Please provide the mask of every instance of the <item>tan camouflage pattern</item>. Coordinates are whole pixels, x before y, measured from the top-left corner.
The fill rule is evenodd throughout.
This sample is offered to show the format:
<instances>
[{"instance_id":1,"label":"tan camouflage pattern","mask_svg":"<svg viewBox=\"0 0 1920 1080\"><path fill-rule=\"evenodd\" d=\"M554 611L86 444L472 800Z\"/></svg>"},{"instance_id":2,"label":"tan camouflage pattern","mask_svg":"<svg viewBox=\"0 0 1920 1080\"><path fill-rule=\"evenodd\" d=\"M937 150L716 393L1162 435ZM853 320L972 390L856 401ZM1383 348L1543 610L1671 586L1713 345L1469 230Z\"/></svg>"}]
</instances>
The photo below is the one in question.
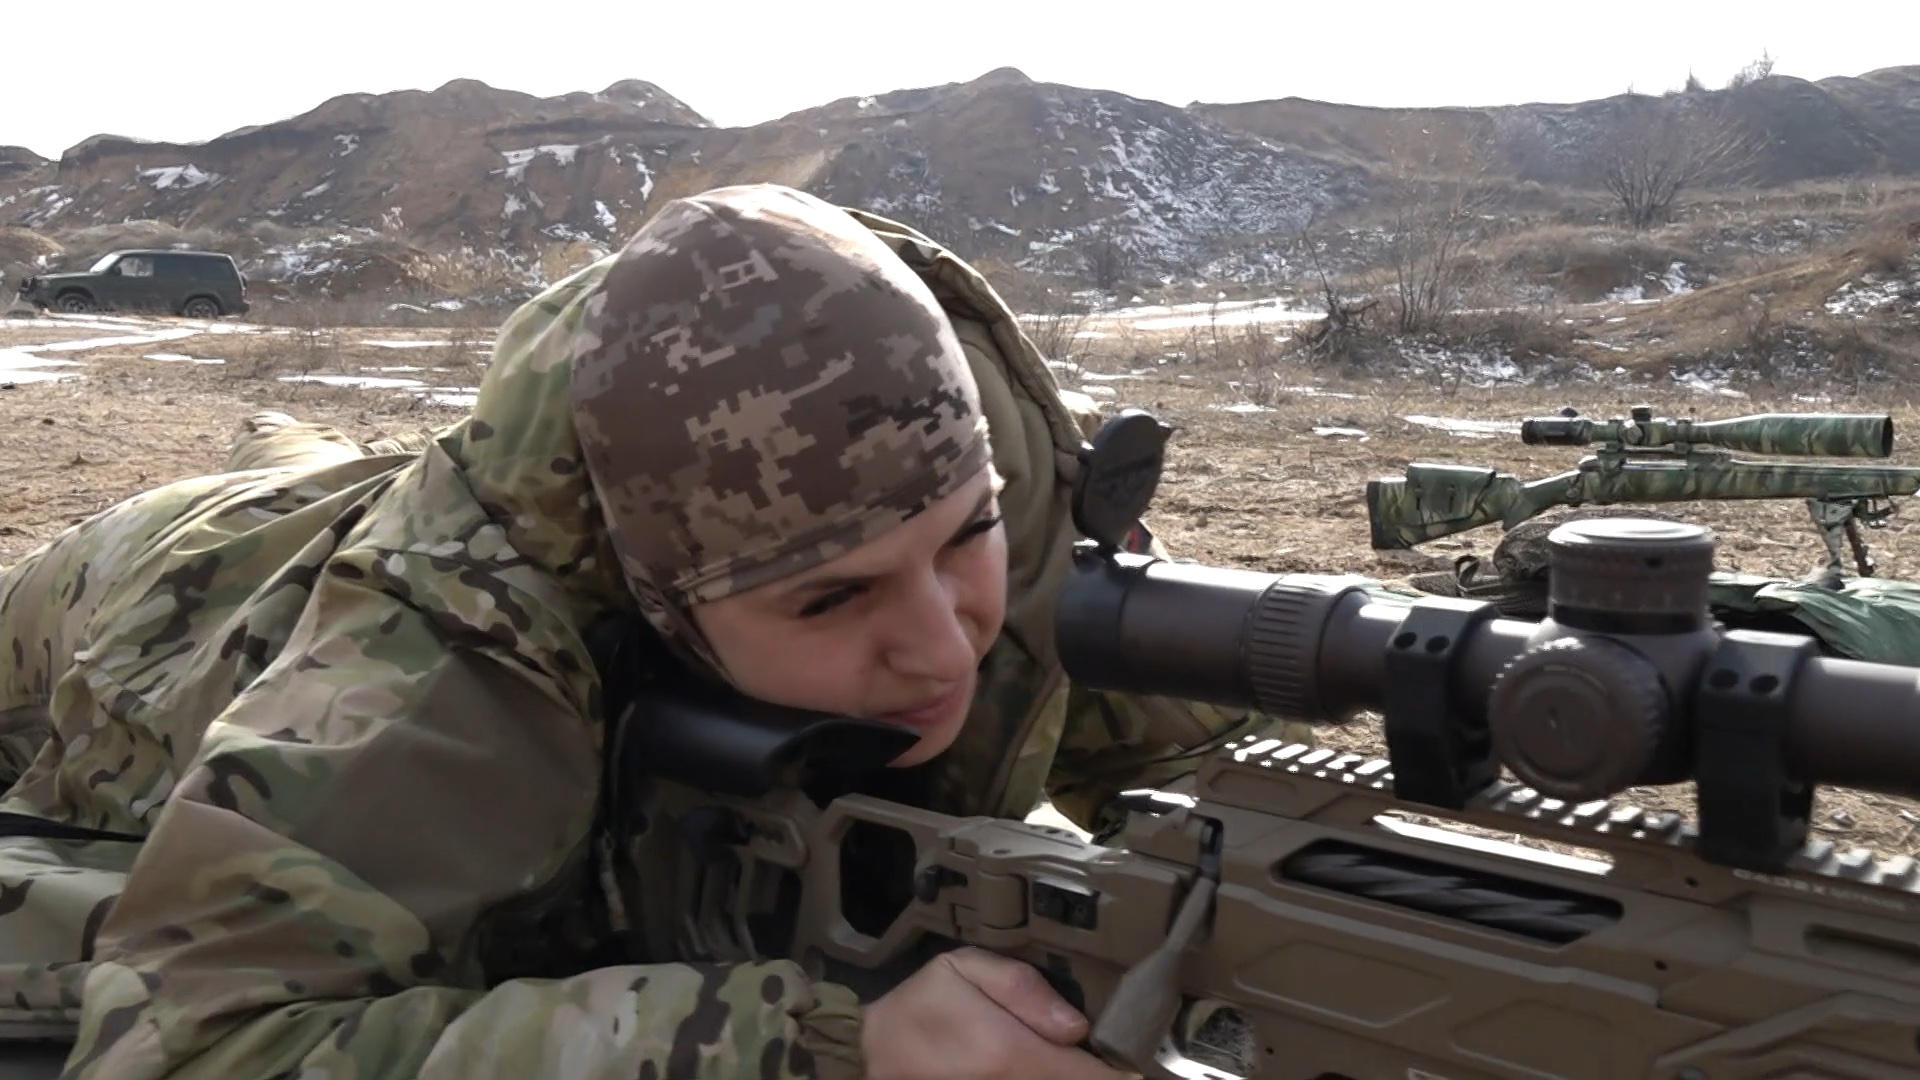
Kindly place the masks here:
<instances>
[{"instance_id":1,"label":"tan camouflage pattern","mask_svg":"<svg viewBox=\"0 0 1920 1080\"><path fill-rule=\"evenodd\" d=\"M4 709L27 732L16 753L33 755L0 810L147 836L141 845L0 837L0 1037L71 1036L70 1080L269 1077L394 1078L858 1077L859 999L842 985L810 982L796 963L652 948L674 938L651 899L683 894L683 862L647 858L673 830L660 820L628 849L611 849L596 826L601 744L597 682L579 635L596 615L635 606L598 508L573 420L570 365L618 255L553 285L506 320L471 416L398 457L265 423L286 436L263 468L171 484L106 510L0 574L0 634L12 647ZM950 812L1023 816L1047 796L1083 826L1101 826L1109 793L1191 770L1199 753L1266 721L1180 703L1089 694L1066 686L1052 652L1050 609L1073 537L1065 502L1082 426L1002 302L972 269L911 229L858 215L932 289L978 382L1010 538L1010 622L987 659L969 723L953 749L933 763L928 802ZM307 452L335 457L320 466L273 467ZM235 460L262 462L244 436Z\"/></svg>"},{"instance_id":2,"label":"tan camouflage pattern","mask_svg":"<svg viewBox=\"0 0 1920 1080\"><path fill-rule=\"evenodd\" d=\"M670 202L616 256L571 348L574 422L605 522L632 589L660 631L699 641L687 608L795 574L858 548L976 477L988 461L987 423L960 344L931 291L874 234L833 206L789 188L747 184Z\"/></svg>"},{"instance_id":3,"label":"tan camouflage pattern","mask_svg":"<svg viewBox=\"0 0 1920 1080\"><path fill-rule=\"evenodd\" d=\"M360 457L416 453L453 426L436 431L405 432L396 436L359 443L330 426L298 421L282 411L261 411L243 419L224 468L232 472L269 468L286 469L310 468Z\"/></svg>"}]
</instances>

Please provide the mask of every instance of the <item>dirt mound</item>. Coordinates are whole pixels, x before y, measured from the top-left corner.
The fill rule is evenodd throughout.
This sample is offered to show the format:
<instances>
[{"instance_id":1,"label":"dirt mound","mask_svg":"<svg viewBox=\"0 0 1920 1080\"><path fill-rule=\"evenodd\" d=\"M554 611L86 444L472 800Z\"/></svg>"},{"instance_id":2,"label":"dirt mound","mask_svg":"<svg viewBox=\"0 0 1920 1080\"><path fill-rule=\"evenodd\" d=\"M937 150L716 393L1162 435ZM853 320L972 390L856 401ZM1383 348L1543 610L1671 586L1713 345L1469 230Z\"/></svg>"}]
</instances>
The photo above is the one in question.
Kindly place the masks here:
<instances>
[{"instance_id":1,"label":"dirt mound","mask_svg":"<svg viewBox=\"0 0 1920 1080\"><path fill-rule=\"evenodd\" d=\"M1627 366L1660 369L1686 368L1707 373L1741 371L1762 379L1785 378L1837 383L1920 373L1920 241L1906 224L1900 224L1830 250L1815 252L1768 271L1740 276L1646 305L1625 305L1601 324L1594 336Z\"/></svg>"},{"instance_id":2,"label":"dirt mound","mask_svg":"<svg viewBox=\"0 0 1920 1080\"><path fill-rule=\"evenodd\" d=\"M244 274L265 287L268 294L283 301L301 297L343 298L381 295L395 300L429 298L441 293L438 263L431 254L396 240L377 235L318 231L291 239L281 230L272 230L269 239L254 237L259 249L239 260Z\"/></svg>"},{"instance_id":3,"label":"dirt mound","mask_svg":"<svg viewBox=\"0 0 1920 1080\"><path fill-rule=\"evenodd\" d=\"M0 146L0 181L16 179L43 168L48 164L47 160L34 152L23 147L13 146Z\"/></svg>"},{"instance_id":4,"label":"dirt mound","mask_svg":"<svg viewBox=\"0 0 1920 1080\"><path fill-rule=\"evenodd\" d=\"M0 227L0 311L14 303L18 284L24 277L57 268L64 252L61 245L50 238L31 230L9 227Z\"/></svg>"}]
</instances>

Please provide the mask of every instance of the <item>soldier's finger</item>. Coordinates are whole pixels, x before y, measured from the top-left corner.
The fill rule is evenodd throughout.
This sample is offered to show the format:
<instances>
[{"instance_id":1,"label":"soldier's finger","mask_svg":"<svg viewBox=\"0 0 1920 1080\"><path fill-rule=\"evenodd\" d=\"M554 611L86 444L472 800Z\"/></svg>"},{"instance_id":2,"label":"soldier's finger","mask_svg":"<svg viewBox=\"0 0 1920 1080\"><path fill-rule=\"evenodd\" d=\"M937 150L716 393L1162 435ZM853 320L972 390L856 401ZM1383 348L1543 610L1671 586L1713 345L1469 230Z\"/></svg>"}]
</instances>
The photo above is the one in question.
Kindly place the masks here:
<instances>
[{"instance_id":1,"label":"soldier's finger","mask_svg":"<svg viewBox=\"0 0 1920 1080\"><path fill-rule=\"evenodd\" d=\"M1051 987L1037 969L1028 964L986 951L968 947L944 954L941 959L957 975L972 985L1002 1009L1020 1020L1042 1038L1064 1046L1071 1046L1085 1037L1088 1029L1087 1019Z\"/></svg>"}]
</instances>

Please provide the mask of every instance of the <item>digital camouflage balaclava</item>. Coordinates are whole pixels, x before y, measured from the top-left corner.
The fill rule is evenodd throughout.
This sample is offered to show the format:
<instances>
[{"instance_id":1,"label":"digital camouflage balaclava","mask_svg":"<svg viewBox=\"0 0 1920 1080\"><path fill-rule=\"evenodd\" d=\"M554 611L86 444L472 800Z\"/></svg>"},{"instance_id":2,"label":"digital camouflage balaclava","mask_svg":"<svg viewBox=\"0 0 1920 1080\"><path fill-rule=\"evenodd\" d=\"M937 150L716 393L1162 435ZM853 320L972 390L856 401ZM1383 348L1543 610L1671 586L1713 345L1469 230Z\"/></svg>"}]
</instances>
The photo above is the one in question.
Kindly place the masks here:
<instances>
[{"instance_id":1,"label":"digital camouflage balaclava","mask_svg":"<svg viewBox=\"0 0 1920 1080\"><path fill-rule=\"evenodd\" d=\"M941 307L923 281L876 236L839 208L777 184L718 188L666 204L625 246L589 304L571 370L574 423L613 548L644 614L661 634L719 671L721 667L687 615L689 608L811 568L858 547L957 489L990 463L987 424L965 355Z\"/></svg>"}]
</instances>

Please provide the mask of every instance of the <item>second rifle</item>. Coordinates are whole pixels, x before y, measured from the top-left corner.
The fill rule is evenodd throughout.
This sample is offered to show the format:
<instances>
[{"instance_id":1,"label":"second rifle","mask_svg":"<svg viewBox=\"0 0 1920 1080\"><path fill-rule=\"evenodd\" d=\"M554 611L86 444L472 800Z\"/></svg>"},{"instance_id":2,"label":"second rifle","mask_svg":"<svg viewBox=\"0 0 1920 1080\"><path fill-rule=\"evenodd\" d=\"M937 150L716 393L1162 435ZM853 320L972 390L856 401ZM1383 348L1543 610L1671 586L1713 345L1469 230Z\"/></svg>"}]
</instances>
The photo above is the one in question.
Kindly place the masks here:
<instances>
[{"instance_id":1,"label":"second rifle","mask_svg":"<svg viewBox=\"0 0 1920 1080\"><path fill-rule=\"evenodd\" d=\"M1528 482L1490 467L1428 463L1409 464L1404 476L1370 480L1366 491L1372 546L1377 550L1401 549L1498 521L1507 530L1554 507L1802 497L1829 553L1828 571L1839 572L1849 552L1858 574L1870 577L1876 568L1859 527L1882 528L1896 510L1890 498L1920 493L1920 467L1744 460L1736 452L1785 456L1887 458L1892 451L1893 419L1885 414L1765 414L1710 421L1656 417L1645 405L1634 407L1628 419L1593 420L1572 414L1525 419L1521 425L1521 440L1528 445L1599 447L1570 470Z\"/></svg>"}]
</instances>

